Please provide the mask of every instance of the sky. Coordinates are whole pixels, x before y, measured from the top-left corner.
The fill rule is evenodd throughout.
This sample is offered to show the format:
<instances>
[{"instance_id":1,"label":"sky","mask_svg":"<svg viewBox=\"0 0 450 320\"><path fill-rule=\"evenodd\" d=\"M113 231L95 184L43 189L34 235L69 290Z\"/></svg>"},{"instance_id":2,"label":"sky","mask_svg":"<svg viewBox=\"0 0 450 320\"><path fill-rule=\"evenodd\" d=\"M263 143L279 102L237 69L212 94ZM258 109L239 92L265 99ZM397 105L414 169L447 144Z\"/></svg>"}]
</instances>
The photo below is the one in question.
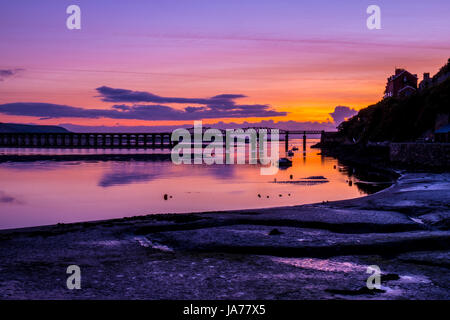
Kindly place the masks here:
<instances>
[{"instance_id":1,"label":"sky","mask_svg":"<svg viewBox=\"0 0 450 320\"><path fill-rule=\"evenodd\" d=\"M153 0L146 1L100 0L90 1L34 0L0 1L0 122L13 122L47 124L70 124L74 126L176 126L202 119L206 123L296 123L313 126L322 123L332 123L382 99L386 77L393 73L395 67L402 67L422 77L423 72L436 73L450 56L450 2L446 0L333 1L269 0ZM81 7L81 30L69 30L66 26L66 8L73 3ZM366 25L368 5L377 4L381 10L381 30L369 30Z\"/></svg>"}]
</instances>

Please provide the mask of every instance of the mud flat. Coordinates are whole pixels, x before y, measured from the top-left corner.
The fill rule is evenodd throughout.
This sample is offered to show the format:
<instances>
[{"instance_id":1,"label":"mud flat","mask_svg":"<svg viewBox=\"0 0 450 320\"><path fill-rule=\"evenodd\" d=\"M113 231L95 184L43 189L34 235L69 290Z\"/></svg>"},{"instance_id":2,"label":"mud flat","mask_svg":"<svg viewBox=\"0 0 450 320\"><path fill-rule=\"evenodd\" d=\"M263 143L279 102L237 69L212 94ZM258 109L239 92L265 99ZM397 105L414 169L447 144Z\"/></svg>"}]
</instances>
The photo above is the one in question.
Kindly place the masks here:
<instances>
[{"instance_id":1,"label":"mud flat","mask_svg":"<svg viewBox=\"0 0 450 320\"><path fill-rule=\"evenodd\" d=\"M0 231L0 299L336 299L450 299L450 174L406 173L393 186L378 193L357 199L281 208L188 214L149 215L122 219ZM382 272L380 290L373 291L366 288L367 268L370 264L379 266ZM80 265L82 278L80 290L70 290L66 288L67 266Z\"/></svg>"}]
</instances>

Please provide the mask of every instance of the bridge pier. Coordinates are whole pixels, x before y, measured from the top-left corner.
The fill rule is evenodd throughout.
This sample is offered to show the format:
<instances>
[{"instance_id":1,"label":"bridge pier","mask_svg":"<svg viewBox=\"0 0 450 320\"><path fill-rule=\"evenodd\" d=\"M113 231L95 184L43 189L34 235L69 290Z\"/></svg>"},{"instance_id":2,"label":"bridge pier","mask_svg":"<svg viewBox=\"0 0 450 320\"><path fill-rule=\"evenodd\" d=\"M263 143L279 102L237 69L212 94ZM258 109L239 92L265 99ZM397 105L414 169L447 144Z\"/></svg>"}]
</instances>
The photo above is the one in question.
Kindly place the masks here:
<instances>
[{"instance_id":1,"label":"bridge pier","mask_svg":"<svg viewBox=\"0 0 450 320\"><path fill-rule=\"evenodd\" d=\"M285 136L285 152L287 152L289 148L288 144L289 138L289 133L290 132L286 131Z\"/></svg>"},{"instance_id":2,"label":"bridge pier","mask_svg":"<svg viewBox=\"0 0 450 320\"><path fill-rule=\"evenodd\" d=\"M303 135L303 149L305 152L306 148L306 132L304 132Z\"/></svg>"}]
</instances>

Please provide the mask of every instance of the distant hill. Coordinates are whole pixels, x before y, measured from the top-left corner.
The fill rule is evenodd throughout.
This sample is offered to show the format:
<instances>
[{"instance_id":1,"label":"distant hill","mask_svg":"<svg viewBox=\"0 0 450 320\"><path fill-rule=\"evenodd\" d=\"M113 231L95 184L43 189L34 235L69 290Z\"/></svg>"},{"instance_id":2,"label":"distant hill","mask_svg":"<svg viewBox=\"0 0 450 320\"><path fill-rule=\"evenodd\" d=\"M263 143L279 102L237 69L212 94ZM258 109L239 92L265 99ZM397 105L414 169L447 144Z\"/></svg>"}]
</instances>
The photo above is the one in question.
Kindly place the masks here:
<instances>
[{"instance_id":1,"label":"distant hill","mask_svg":"<svg viewBox=\"0 0 450 320\"><path fill-rule=\"evenodd\" d=\"M450 78L448 78L441 83L420 91L406 98L386 98L377 103L359 111L358 114L341 124L338 129L340 133L349 141L360 142L365 143L369 141L375 142L388 141L398 142L409 141L415 141L418 139L432 136L439 123L445 124L448 123L450 114ZM441 69L440 74L443 74L448 69L448 65Z\"/></svg>"},{"instance_id":2,"label":"distant hill","mask_svg":"<svg viewBox=\"0 0 450 320\"><path fill-rule=\"evenodd\" d=\"M0 133L66 133L71 132L62 127L57 126L43 125L28 125L22 124L4 123L0 123Z\"/></svg>"}]
</instances>

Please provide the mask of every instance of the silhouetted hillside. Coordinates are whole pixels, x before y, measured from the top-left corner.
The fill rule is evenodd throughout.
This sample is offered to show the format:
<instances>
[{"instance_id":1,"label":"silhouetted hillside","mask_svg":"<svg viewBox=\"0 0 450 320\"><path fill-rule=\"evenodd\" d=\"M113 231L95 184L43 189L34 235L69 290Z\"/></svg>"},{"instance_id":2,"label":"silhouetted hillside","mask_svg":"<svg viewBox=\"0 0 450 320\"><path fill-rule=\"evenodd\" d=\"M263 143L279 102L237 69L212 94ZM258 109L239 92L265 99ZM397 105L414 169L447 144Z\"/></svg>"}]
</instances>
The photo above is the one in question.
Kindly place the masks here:
<instances>
[{"instance_id":1,"label":"silhouetted hillside","mask_svg":"<svg viewBox=\"0 0 450 320\"><path fill-rule=\"evenodd\" d=\"M0 123L0 133L64 133L71 132L62 127L57 126L41 125L28 125L22 124L4 123Z\"/></svg>"},{"instance_id":2,"label":"silhouetted hillside","mask_svg":"<svg viewBox=\"0 0 450 320\"><path fill-rule=\"evenodd\" d=\"M371 141L375 142L384 141L413 141L433 133L435 129L436 122L438 118L447 117L450 113L450 77L444 82L418 92L411 96L404 98L388 98L359 111L359 113L339 126L339 131L347 138L351 141L360 142L364 142ZM440 72L448 69L448 65L442 68Z\"/></svg>"}]
</instances>

